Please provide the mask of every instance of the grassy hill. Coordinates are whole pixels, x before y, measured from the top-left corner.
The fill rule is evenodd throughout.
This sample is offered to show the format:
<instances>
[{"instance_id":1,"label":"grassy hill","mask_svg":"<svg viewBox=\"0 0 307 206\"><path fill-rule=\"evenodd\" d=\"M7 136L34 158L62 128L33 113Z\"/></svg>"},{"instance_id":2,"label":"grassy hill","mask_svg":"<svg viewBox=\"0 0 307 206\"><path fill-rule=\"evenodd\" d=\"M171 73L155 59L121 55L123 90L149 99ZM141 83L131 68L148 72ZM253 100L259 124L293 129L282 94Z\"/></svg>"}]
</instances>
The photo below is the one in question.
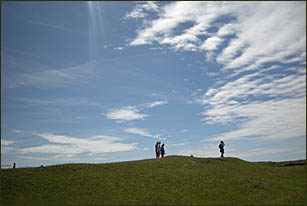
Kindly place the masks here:
<instances>
[{"instance_id":1,"label":"grassy hill","mask_svg":"<svg viewBox=\"0 0 307 206\"><path fill-rule=\"evenodd\" d=\"M152 159L128 162L101 164L70 164L44 167L40 168L24 168L1 170L1 205L111 205L216 205L287 205L291 204L306 205L306 165L288 166L284 163L265 162L253 163L234 158L196 158L181 156L169 156L159 160ZM306 159L300 162L306 163Z\"/></svg>"}]
</instances>

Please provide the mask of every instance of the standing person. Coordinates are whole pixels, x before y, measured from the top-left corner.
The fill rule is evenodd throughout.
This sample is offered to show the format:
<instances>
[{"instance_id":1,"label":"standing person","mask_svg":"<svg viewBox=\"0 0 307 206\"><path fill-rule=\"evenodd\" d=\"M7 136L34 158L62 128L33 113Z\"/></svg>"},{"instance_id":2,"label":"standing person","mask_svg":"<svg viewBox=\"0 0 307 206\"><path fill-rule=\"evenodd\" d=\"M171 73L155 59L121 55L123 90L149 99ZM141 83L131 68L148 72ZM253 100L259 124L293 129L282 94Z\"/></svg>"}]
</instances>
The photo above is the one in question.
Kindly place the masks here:
<instances>
[{"instance_id":1,"label":"standing person","mask_svg":"<svg viewBox=\"0 0 307 206\"><path fill-rule=\"evenodd\" d=\"M224 148L225 144L222 140L219 145L219 148L221 153L221 157L225 157L223 156L224 154Z\"/></svg>"},{"instance_id":2,"label":"standing person","mask_svg":"<svg viewBox=\"0 0 307 206\"><path fill-rule=\"evenodd\" d=\"M162 144L161 151L161 157L163 158L165 153L164 144Z\"/></svg>"},{"instance_id":3,"label":"standing person","mask_svg":"<svg viewBox=\"0 0 307 206\"><path fill-rule=\"evenodd\" d=\"M160 142L157 142L155 146L156 156L157 159L159 159L161 150L160 146Z\"/></svg>"}]
</instances>

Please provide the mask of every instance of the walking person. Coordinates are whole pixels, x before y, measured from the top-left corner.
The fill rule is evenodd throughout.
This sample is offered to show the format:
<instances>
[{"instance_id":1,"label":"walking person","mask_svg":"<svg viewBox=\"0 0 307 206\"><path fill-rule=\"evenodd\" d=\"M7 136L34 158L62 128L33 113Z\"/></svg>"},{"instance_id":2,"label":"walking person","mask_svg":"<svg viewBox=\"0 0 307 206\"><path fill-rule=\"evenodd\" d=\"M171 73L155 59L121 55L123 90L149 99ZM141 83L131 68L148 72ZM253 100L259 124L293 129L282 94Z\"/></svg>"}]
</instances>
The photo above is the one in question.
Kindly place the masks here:
<instances>
[{"instance_id":1,"label":"walking person","mask_svg":"<svg viewBox=\"0 0 307 206\"><path fill-rule=\"evenodd\" d=\"M224 148L225 144L222 140L219 145L219 148L221 153L221 157L224 157Z\"/></svg>"},{"instance_id":2,"label":"walking person","mask_svg":"<svg viewBox=\"0 0 307 206\"><path fill-rule=\"evenodd\" d=\"M160 143L161 142L157 142L155 146L156 158L157 159L159 159L161 150Z\"/></svg>"},{"instance_id":3,"label":"walking person","mask_svg":"<svg viewBox=\"0 0 307 206\"><path fill-rule=\"evenodd\" d=\"M165 154L164 144L162 144L161 151L161 158L163 158Z\"/></svg>"}]
</instances>

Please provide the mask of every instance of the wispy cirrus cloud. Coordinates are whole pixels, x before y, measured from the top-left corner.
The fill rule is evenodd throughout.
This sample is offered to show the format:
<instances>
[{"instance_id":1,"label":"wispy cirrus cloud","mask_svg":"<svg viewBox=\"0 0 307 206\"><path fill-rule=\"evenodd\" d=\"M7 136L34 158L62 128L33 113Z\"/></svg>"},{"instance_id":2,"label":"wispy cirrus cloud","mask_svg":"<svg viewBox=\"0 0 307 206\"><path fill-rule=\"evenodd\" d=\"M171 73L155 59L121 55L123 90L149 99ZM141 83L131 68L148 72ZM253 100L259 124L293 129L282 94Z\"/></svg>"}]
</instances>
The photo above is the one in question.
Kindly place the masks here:
<instances>
[{"instance_id":1,"label":"wispy cirrus cloud","mask_svg":"<svg viewBox=\"0 0 307 206\"><path fill-rule=\"evenodd\" d=\"M184 146L190 143L188 142L184 142L182 143L168 143L167 146L169 148L177 147Z\"/></svg>"},{"instance_id":2,"label":"wispy cirrus cloud","mask_svg":"<svg viewBox=\"0 0 307 206\"><path fill-rule=\"evenodd\" d=\"M5 55L6 61L3 62L3 76L4 76L2 84L4 88L16 88L32 86L34 87L51 86L58 87L69 86L77 84L81 84L89 79L96 78L99 76L95 67L96 63L93 61L73 66L64 67L60 66L58 67L43 63L42 63L37 60L26 57L15 55ZM11 72L13 71L20 71L18 72Z\"/></svg>"},{"instance_id":3,"label":"wispy cirrus cloud","mask_svg":"<svg viewBox=\"0 0 307 206\"><path fill-rule=\"evenodd\" d=\"M89 159L89 158L94 162L99 161L106 160L106 158L98 157L96 158L86 157L85 156L86 160L79 158L81 157L77 155L79 154L51 154L45 155L48 157L35 156L34 157L32 153L21 155L15 156L18 158L30 160L39 160L41 164L45 162L47 165L52 164L57 164L60 162L67 162L72 163L74 162L79 163L84 161L88 163Z\"/></svg>"},{"instance_id":4,"label":"wispy cirrus cloud","mask_svg":"<svg viewBox=\"0 0 307 206\"><path fill-rule=\"evenodd\" d=\"M150 108L155 107L161 105L168 104L168 101L157 101L153 102L144 104L145 107L149 107Z\"/></svg>"},{"instance_id":5,"label":"wispy cirrus cloud","mask_svg":"<svg viewBox=\"0 0 307 206\"><path fill-rule=\"evenodd\" d=\"M58 135L47 133L36 133L36 135L48 141L50 143L39 146L22 148L17 151L22 154L35 153L42 153L62 155L67 154L75 154L87 152L93 153L97 154L98 153L119 152L132 150L136 148L136 143L121 143L119 142L121 139L117 137L113 137L109 136L99 135L88 138L80 138L63 135Z\"/></svg>"},{"instance_id":6,"label":"wispy cirrus cloud","mask_svg":"<svg viewBox=\"0 0 307 206\"><path fill-rule=\"evenodd\" d=\"M11 100L15 101L13 102L19 103L24 105L33 106L50 106L65 107L84 106L95 106L93 107L101 106L101 103L96 102L89 100L85 98L56 98L50 99L52 98L47 99L39 98L41 99L33 98L16 98ZM20 133L23 131L17 132L19 131L15 130L16 133Z\"/></svg>"},{"instance_id":7,"label":"wispy cirrus cloud","mask_svg":"<svg viewBox=\"0 0 307 206\"><path fill-rule=\"evenodd\" d=\"M56 25L44 22L37 21L31 20L26 20L26 22L31 24L45 27L54 29L68 32L80 33L80 31L72 29L66 26L58 25Z\"/></svg>"},{"instance_id":8,"label":"wispy cirrus cloud","mask_svg":"<svg viewBox=\"0 0 307 206\"><path fill-rule=\"evenodd\" d=\"M298 151L301 153L305 152L299 147L291 147L279 148L273 147L275 148L266 149L268 148L257 148L249 150L247 153L233 152L233 155L231 156L239 156L245 159L246 158L260 159L267 156L268 155L279 155L283 153L289 153L289 154L293 153L297 153Z\"/></svg>"},{"instance_id":9,"label":"wispy cirrus cloud","mask_svg":"<svg viewBox=\"0 0 307 206\"><path fill-rule=\"evenodd\" d=\"M130 106L126 106L121 108L113 109L105 114L105 116L109 119L115 120L118 122L129 121L134 120L143 119L148 116L148 115L140 113L139 109L135 108L137 107Z\"/></svg>"},{"instance_id":10,"label":"wispy cirrus cloud","mask_svg":"<svg viewBox=\"0 0 307 206\"><path fill-rule=\"evenodd\" d=\"M25 131L17 130L10 130L13 132L17 134L23 134L24 132Z\"/></svg>"},{"instance_id":11,"label":"wispy cirrus cloud","mask_svg":"<svg viewBox=\"0 0 307 206\"><path fill-rule=\"evenodd\" d=\"M125 130L124 128L125 132L132 134L135 134L147 137L151 137L159 139L164 139L166 138L162 138L161 135L162 134L157 134L155 135L151 134L146 130L148 129L134 128L125 128Z\"/></svg>"},{"instance_id":12,"label":"wispy cirrus cloud","mask_svg":"<svg viewBox=\"0 0 307 206\"><path fill-rule=\"evenodd\" d=\"M14 141L3 139L1 139L1 153L4 154L11 152L16 150L17 149L13 146L10 145L12 145L16 142Z\"/></svg>"},{"instance_id":13,"label":"wispy cirrus cloud","mask_svg":"<svg viewBox=\"0 0 307 206\"><path fill-rule=\"evenodd\" d=\"M6 145L4 146L9 145L14 143L14 141L3 139L1 139L1 145Z\"/></svg>"}]
</instances>

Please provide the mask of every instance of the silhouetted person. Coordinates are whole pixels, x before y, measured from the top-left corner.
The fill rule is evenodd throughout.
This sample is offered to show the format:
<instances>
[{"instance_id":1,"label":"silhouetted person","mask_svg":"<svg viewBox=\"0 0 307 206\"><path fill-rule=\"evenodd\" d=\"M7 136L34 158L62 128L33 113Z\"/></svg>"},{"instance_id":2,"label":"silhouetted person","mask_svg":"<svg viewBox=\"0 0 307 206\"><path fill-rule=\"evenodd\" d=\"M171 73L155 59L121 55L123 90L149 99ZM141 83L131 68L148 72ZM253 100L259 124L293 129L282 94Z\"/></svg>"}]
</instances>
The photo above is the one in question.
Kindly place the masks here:
<instances>
[{"instance_id":1,"label":"silhouetted person","mask_svg":"<svg viewBox=\"0 0 307 206\"><path fill-rule=\"evenodd\" d=\"M161 149L160 146L160 142L157 142L155 146L156 158L158 159L160 156Z\"/></svg>"},{"instance_id":2,"label":"silhouetted person","mask_svg":"<svg viewBox=\"0 0 307 206\"><path fill-rule=\"evenodd\" d=\"M164 144L162 144L161 151L161 157L163 158L165 154Z\"/></svg>"},{"instance_id":3,"label":"silhouetted person","mask_svg":"<svg viewBox=\"0 0 307 206\"><path fill-rule=\"evenodd\" d=\"M219 145L219 148L221 153L221 157L225 157L223 156L224 154L224 148L225 144L222 140Z\"/></svg>"},{"instance_id":4,"label":"silhouetted person","mask_svg":"<svg viewBox=\"0 0 307 206\"><path fill-rule=\"evenodd\" d=\"M16 167L16 163L14 161L13 168L14 170Z\"/></svg>"}]
</instances>

